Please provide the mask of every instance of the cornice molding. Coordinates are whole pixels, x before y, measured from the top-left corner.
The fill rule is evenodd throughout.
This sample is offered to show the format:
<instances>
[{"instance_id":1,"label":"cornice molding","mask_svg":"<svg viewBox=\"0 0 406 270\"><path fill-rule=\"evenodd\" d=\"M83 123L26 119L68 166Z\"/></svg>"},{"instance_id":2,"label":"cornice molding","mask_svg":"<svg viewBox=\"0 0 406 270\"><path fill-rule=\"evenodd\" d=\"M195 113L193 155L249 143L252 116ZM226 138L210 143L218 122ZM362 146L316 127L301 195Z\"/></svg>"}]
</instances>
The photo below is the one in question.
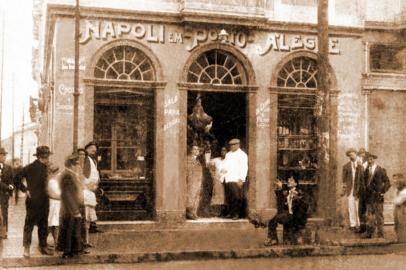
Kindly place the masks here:
<instances>
[{"instance_id":1,"label":"cornice molding","mask_svg":"<svg viewBox=\"0 0 406 270\"><path fill-rule=\"evenodd\" d=\"M81 7L80 10L82 19L106 19L128 21L153 22L157 23L178 24L198 24L227 25L237 27L245 27L253 30L264 31L280 31L292 33L311 34L317 35L317 24L277 21L271 20L263 15L254 14L250 15L246 15L235 13L224 13L204 11L200 12L192 11L181 11L177 12L171 11L144 11L128 10L93 7ZM363 35L365 28L361 27L337 26L329 26L330 36L359 37ZM48 4L48 16L74 17L74 6L70 5L66 5Z\"/></svg>"}]
</instances>

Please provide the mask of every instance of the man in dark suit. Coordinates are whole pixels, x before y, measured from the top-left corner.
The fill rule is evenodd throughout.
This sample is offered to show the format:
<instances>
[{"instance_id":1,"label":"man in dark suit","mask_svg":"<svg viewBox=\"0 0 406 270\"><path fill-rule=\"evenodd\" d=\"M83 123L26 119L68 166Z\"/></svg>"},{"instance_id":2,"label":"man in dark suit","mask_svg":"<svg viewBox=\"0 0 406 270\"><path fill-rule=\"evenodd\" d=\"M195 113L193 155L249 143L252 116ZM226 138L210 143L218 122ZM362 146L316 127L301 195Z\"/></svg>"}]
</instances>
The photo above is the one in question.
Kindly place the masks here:
<instances>
[{"instance_id":1,"label":"man in dark suit","mask_svg":"<svg viewBox=\"0 0 406 270\"><path fill-rule=\"evenodd\" d=\"M359 212L359 199L360 183L362 179L363 175L363 166L357 162L357 151L353 148L348 149L345 154L349 157L350 161L343 166L342 180L343 182L343 189L342 196L346 195L348 199L348 210L350 230L358 232L360 231L360 220L358 210Z\"/></svg>"},{"instance_id":2,"label":"man in dark suit","mask_svg":"<svg viewBox=\"0 0 406 270\"><path fill-rule=\"evenodd\" d=\"M38 235L40 250L42 254L48 255L52 255L52 251L47 248L47 238L49 203L49 199L47 193L47 183L48 171L49 157L51 153L47 146L38 146L34 155L38 158L34 162L24 167L20 176L22 178L26 179L27 186L23 185L20 186L22 192L26 192L26 215L24 227L23 243L24 249L24 257L30 257L30 248L32 240L32 231L35 224L38 228Z\"/></svg>"},{"instance_id":3,"label":"man in dark suit","mask_svg":"<svg viewBox=\"0 0 406 270\"><path fill-rule=\"evenodd\" d=\"M297 189L298 181L291 176L288 180L288 190L283 190L282 182L278 180L276 193L277 197L278 211L276 215L268 222L268 238L265 242L265 246L269 246L278 244L278 239L276 230L278 224L282 224L283 228L284 242L295 244L298 242L299 233L305 226L307 222L307 214L308 206L303 199L302 192Z\"/></svg>"},{"instance_id":4,"label":"man in dark suit","mask_svg":"<svg viewBox=\"0 0 406 270\"><path fill-rule=\"evenodd\" d=\"M377 235L380 239L384 237L384 232L383 228L384 224L383 209L384 199L384 195L390 187L390 182L385 169L374 163L378 156L368 153L367 156L368 161L368 165L365 171L361 187L362 192L364 195L366 206L366 218L367 216L366 231L360 236L363 238L371 238L374 234L375 228L377 231Z\"/></svg>"},{"instance_id":5,"label":"man in dark suit","mask_svg":"<svg viewBox=\"0 0 406 270\"><path fill-rule=\"evenodd\" d=\"M15 204L18 204L20 187L21 183L18 182L19 176L20 176L23 169L23 167L19 158L14 158L13 160L13 164L14 180L13 178L14 184L14 188Z\"/></svg>"},{"instance_id":6,"label":"man in dark suit","mask_svg":"<svg viewBox=\"0 0 406 270\"><path fill-rule=\"evenodd\" d=\"M0 147L0 203L2 215L3 225L5 228L5 233L4 237L7 238L8 226L8 215L9 197L11 196L14 189L13 182L13 171L11 167L5 163L7 153L3 147Z\"/></svg>"}]
</instances>

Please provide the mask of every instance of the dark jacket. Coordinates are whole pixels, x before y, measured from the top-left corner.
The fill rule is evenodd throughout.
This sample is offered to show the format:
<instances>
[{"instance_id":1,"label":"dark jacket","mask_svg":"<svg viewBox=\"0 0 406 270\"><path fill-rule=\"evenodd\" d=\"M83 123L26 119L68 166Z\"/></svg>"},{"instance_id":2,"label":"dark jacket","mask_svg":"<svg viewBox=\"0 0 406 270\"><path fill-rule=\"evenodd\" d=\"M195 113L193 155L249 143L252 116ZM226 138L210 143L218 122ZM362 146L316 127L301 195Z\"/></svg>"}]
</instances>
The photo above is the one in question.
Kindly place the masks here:
<instances>
[{"instance_id":1,"label":"dark jacket","mask_svg":"<svg viewBox=\"0 0 406 270\"><path fill-rule=\"evenodd\" d=\"M390 182L385 169L377 165L373 174L372 177L369 177L369 168L365 169L362 183L361 187L362 193L367 203L371 203L384 202L384 198L383 194L387 192L390 187Z\"/></svg>"},{"instance_id":2,"label":"dark jacket","mask_svg":"<svg viewBox=\"0 0 406 270\"><path fill-rule=\"evenodd\" d=\"M302 190L296 189L298 195L293 199L292 206L293 217L292 224L296 229L300 229L304 228L307 222L307 218L308 204L304 200ZM278 209L278 213L289 212L288 206L288 202L287 197L288 199L289 190L285 189L286 190L277 190L275 191L277 198Z\"/></svg>"},{"instance_id":3,"label":"dark jacket","mask_svg":"<svg viewBox=\"0 0 406 270\"><path fill-rule=\"evenodd\" d=\"M350 162L346 163L343 167L342 179L345 191L346 196L349 196L352 188L353 183L352 168L351 160ZM358 198L359 197L360 187L363 175L363 167L360 163L359 165L356 161L356 168L354 182L355 180L354 187L354 191L353 193L354 197Z\"/></svg>"},{"instance_id":4,"label":"dark jacket","mask_svg":"<svg viewBox=\"0 0 406 270\"><path fill-rule=\"evenodd\" d=\"M49 203L48 201L47 186L48 180L47 182L48 173L47 166L38 160L35 161L28 165L23 168L20 176L19 176L17 181L20 182L22 178L26 178L27 186L21 184L20 187L21 191L25 192L28 190L30 194L31 198L29 198L29 202L33 207L33 209L39 209L44 206L47 207Z\"/></svg>"},{"instance_id":5,"label":"dark jacket","mask_svg":"<svg viewBox=\"0 0 406 270\"><path fill-rule=\"evenodd\" d=\"M9 185L13 185L13 178L14 178L13 174L13 170L11 166L4 164L3 163L3 168L1 169L0 178L0 199L1 199L8 202L8 199L11 194L12 196L12 192L9 188Z\"/></svg>"},{"instance_id":6,"label":"dark jacket","mask_svg":"<svg viewBox=\"0 0 406 270\"><path fill-rule=\"evenodd\" d=\"M79 192L83 192L79 187L77 176L69 170L65 169L62 173L60 177L61 191L61 216L74 216L79 215L81 202Z\"/></svg>"}]
</instances>

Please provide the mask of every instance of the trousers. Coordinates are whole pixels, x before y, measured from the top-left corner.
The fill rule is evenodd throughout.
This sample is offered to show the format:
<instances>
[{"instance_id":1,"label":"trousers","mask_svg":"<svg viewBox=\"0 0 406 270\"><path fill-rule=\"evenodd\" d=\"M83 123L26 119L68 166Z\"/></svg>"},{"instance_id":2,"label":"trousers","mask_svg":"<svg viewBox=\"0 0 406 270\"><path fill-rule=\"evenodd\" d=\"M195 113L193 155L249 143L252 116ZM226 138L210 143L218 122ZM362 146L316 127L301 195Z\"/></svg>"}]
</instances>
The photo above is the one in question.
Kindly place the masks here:
<instances>
[{"instance_id":1,"label":"trousers","mask_svg":"<svg viewBox=\"0 0 406 270\"><path fill-rule=\"evenodd\" d=\"M359 200L353 196L353 193L352 193L347 197L348 199L348 209L349 217L350 227L358 227L360 226L359 209Z\"/></svg>"},{"instance_id":2,"label":"trousers","mask_svg":"<svg viewBox=\"0 0 406 270\"><path fill-rule=\"evenodd\" d=\"M24 247L30 247L32 240L32 232L35 225L38 227L38 232L39 246L43 248L47 246L48 224L48 213L47 209L37 212L27 208L27 212L24 225L23 244Z\"/></svg>"},{"instance_id":3,"label":"trousers","mask_svg":"<svg viewBox=\"0 0 406 270\"><path fill-rule=\"evenodd\" d=\"M384 233L384 226L383 207L383 202L371 202L366 204L366 220L367 228L368 232L372 235L376 229L378 236L379 237L383 237Z\"/></svg>"},{"instance_id":4,"label":"trousers","mask_svg":"<svg viewBox=\"0 0 406 270\"><path fill-rule=\"evenodd\" d=\"M244 191L243 187L238 186L237 182L227 182L225 188L226 186L226 202L228 210L228 215L233 216L237 216L242 217L244 212Z\"/></svg>"}]
</instances>

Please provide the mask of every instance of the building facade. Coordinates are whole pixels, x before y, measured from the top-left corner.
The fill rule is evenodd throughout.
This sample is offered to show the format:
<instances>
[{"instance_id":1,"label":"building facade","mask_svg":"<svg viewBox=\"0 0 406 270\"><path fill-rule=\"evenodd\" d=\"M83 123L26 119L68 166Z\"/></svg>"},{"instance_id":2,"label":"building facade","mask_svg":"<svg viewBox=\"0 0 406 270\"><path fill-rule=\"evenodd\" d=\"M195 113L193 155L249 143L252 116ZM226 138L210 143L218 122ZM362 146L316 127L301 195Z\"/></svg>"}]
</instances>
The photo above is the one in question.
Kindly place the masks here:
<instances>
[{"instance_id":1,"label":"building facade","mask_svg":"<svg viewBox=\"0 0 406 270\"><path fill-rule=\"evenodd\" d=\"M406 97L405 50L405 5L399 0L393 6L387 1L329 1L330 35L329 41L330 111L332 124L337 127L337 133L321 134L317 125L318 104L317 61L317 0L250 0L218 1L206 0L188 1L166 0L142 1L87 1L81 0L79 146L93 140L98 142L104 195L98 209L101 219L112 220L121 219L128 220L149 219L165 223L185 221L186 165L187 150L193 140L190 130L190 116L201 102L203 111L213 119L208 138L200 139L220 146L237 136L249 158L248 210L276 209L272 183L277 178L284 180L292 176L299 179L311 208L312 216L320 216L338 223L343 215L341 168L346 161L345 152L348 147L365 147L379 156L379 162L391 173L405 171L406 154L400 151L406 142L403 135L405 115L403 103ZM54 162L61 165L65 156L72 151L74 56L74 1L39 1L36 6L42 10L37 22L38 46L34 63L34 76L42 82L39 144L48 144L54 153ZM334 161L334 179L320 178L318 148L330 140L335 145L337 156L325 157ZM382 5L383 11L376 11L372 2ZM387 60L394 55L397 62Z\"/></svg>"}]
</instances>

